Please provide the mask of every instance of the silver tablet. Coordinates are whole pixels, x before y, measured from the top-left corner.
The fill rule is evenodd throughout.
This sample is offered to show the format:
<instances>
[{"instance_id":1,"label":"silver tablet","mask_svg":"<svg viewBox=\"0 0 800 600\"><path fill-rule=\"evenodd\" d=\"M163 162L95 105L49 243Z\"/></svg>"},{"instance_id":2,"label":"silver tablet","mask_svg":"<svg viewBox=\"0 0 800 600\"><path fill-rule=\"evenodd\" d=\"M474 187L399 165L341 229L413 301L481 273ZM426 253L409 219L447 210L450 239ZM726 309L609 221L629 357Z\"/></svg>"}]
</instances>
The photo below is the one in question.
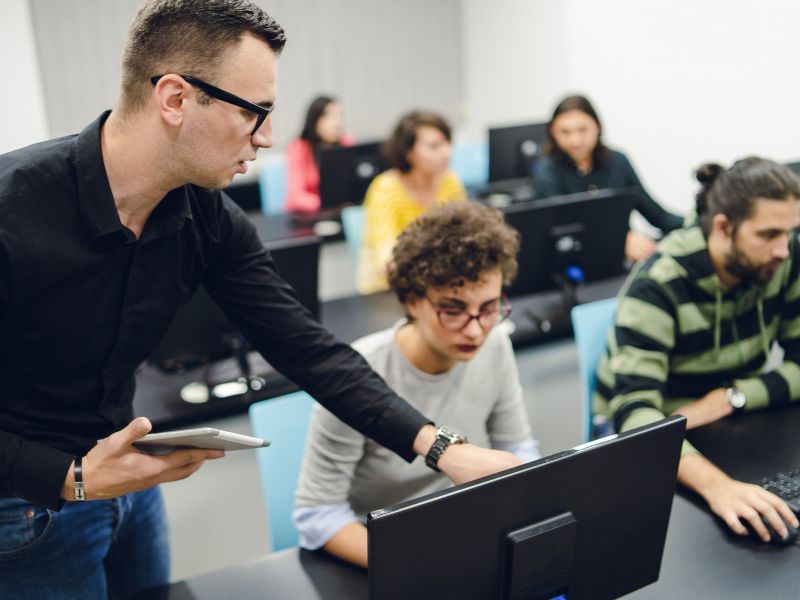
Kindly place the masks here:
<instances>
[{"instance_id":1,"label":"silver tablet","mask_svg":"<svg viewBox=\"0 0 800 600\"><path fill-rule=\"evenodd\" d=\"M136 441L133 445L141 451L153 454L162 454L178 449L193 448L227 450L234 450L249 449L269 446L270 442L262 439L218 429L207 427L181 430L150 434Z\"/></svg>"}]
</instances>

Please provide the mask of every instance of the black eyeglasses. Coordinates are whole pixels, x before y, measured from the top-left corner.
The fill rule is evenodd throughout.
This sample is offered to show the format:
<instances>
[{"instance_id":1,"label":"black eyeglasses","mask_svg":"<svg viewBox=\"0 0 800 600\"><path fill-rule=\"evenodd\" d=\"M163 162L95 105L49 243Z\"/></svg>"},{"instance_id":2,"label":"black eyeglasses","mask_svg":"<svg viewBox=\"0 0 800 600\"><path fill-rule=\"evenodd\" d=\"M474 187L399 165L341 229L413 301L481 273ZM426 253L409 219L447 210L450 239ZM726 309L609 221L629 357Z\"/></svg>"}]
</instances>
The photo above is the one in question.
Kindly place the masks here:
<instances>
[{"instance_id":1,"label":"black eyeglasses","mask_svg":"<svg viewBox=\"0 0 800 600\"><path fill-rule=\"evenodd\" d=\"M441 306L429 298L426 298L434 308L440 323L444 328L453 331L462 331L473 319L477 320L479 324L484 331L488 330L500 323L510 316L512 308L507 298L504 295L499 302L480 311L476 314L472 314L465 310L454 306Z\"/></svg>"},{"instance_id":2,"label":"black eyeglasses","mask_svg":"<svg viewBox=\"0 0 800 600\"><path fill-rule=\"evenodd\" d=\"M255 125L251 132L251 136L255 134L260 127L275 109L273 106L266 108L243 99L231 93L214 86L194 77L186 75L179 75L189 84L200 89L213 98L223 101L241 108L255 114L257 118ZM165 75L156 75L149 80L154 85Z\"/></svg>"}]
</instances>

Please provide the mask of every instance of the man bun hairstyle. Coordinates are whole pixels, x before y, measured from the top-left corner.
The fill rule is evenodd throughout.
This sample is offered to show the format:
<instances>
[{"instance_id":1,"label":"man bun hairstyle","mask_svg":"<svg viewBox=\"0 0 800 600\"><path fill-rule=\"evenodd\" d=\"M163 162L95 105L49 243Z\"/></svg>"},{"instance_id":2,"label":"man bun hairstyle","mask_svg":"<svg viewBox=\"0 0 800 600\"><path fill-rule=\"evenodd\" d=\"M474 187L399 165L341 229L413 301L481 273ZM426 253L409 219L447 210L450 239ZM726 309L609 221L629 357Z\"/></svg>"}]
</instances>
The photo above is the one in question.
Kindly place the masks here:
<instances>
[{"instance_id":1,"label":"man bun hairstyle","mask_svg":"<svg viewBox=\"0 0 800 600\"><path fill-rule=\"evenodd\" d=\"M800 179L786 166L767 159L755 156L750 156L737 161L727 170L715 163L707 163L698 168L694 176L702 186L696 196L697 213L704 233L707 237L711 230L713 217L718 214L724 214L732 224L735 233L740 223L752 216L756 199L763 198L775 200L800 199Z\"/></svg>"}]
</instances>

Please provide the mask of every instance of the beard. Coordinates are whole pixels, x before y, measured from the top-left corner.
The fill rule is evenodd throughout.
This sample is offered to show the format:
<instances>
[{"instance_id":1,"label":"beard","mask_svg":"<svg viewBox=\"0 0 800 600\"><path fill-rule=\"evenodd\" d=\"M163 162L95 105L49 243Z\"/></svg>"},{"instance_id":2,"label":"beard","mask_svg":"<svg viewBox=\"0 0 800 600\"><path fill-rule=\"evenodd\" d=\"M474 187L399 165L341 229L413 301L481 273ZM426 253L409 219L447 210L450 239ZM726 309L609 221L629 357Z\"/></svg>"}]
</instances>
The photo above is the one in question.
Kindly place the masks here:
<instances>
[{"instance_id":1,"label":"beard","mask_svg":"<svg viewBox=\"0 0 800 600\"><path fill-rule=\"evenodd\" d=\"M734 237L731 249L725 257L725 268L729 274L739 279L744 283L753 283L766 284L771 280L782 262L780 259L774 259L766 263L758 264L753 263L741 250L738 246Z\"/></svg>"}]
</instances>

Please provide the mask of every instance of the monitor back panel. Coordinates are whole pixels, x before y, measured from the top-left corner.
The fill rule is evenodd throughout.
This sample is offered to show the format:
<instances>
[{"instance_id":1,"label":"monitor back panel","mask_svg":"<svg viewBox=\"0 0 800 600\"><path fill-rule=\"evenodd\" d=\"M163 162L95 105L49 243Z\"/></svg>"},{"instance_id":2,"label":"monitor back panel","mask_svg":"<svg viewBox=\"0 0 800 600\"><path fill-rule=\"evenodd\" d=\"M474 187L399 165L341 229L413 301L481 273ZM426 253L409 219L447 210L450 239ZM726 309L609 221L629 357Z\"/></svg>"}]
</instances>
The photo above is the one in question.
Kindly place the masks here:
<instances>
[{"instance_id":1,"label":"monitor back panel","mask_svg":"<svg viewBox=\"0 0 800 600\"><path fill-rule=\"evenodd\" d=\"M531 124L489 129L489 181L493 182L514 179L531 176L531 165L536 156L540 155L547 137L548 123L533 123Z\"/></svg>"},{"instance_id":2,"label":"monitor back panel","mask_svg":"<svg viewBox=\"0 0 800 600\"><path fill-rule=\"evenodd\" d=\"M676 480L678 462L685 421L672 418L587 448L571 450L492 476L370 514L369 523L369 597L383 600L425 598L469 600L501 597L502 547L507 533L571 510L577 522L572 575L567 596L571 600L615 598L656 581L659 573Z\"/></svg>"},{"instance_id":3,"label":"monitor back panel","mask_svg":"<svg viewBox=\"0 0 800 600\"><path fill-rule=\"evenodd\" d=\"M510 206L503 209L508 223L520 232L521 243L518 258L518 275L507 292L510 297L521 296L557 288L554 274L563 272L569 267L576 267L581 271L584 281L589 282L620 275L624 272L624 250L630 213L636 203L636 192L632 188L591 192L554 197ZM573 252L561 252L565 244L573 248Z\"/></svg>"},{"instance_id":4,"label":"monitor back panel","mask_svg":"<svg viewBox=\"0 0 800 600\"><path fill-rule=\"evenodd\" d=\"M223 358L230 355L230 347L225 340L239 335L239 331L207 293L204 287L200 286L193 295L176 313L158 346L150 356L149 361L167 370L190 368L199 364ZM280 274L295 291L301 303L315 315L319 317L318 272L321 239L315 236L270 242L264 245L270 252Z\"/></svg>"},{"instance_id":5,"label":"monitor back panel","mask_svg":"<svg viewBox=\"0 0 800 600\"><path fill-rule=\"evenodd\" d=\"M321 209L331 209L352 204L360 204L363 200L370 183L379 173L387 169L388 165L382 154L380 142L371 142L348 147L335 148L323 151L320 155L320 193Z\"/></svg>"}]
</instances>

